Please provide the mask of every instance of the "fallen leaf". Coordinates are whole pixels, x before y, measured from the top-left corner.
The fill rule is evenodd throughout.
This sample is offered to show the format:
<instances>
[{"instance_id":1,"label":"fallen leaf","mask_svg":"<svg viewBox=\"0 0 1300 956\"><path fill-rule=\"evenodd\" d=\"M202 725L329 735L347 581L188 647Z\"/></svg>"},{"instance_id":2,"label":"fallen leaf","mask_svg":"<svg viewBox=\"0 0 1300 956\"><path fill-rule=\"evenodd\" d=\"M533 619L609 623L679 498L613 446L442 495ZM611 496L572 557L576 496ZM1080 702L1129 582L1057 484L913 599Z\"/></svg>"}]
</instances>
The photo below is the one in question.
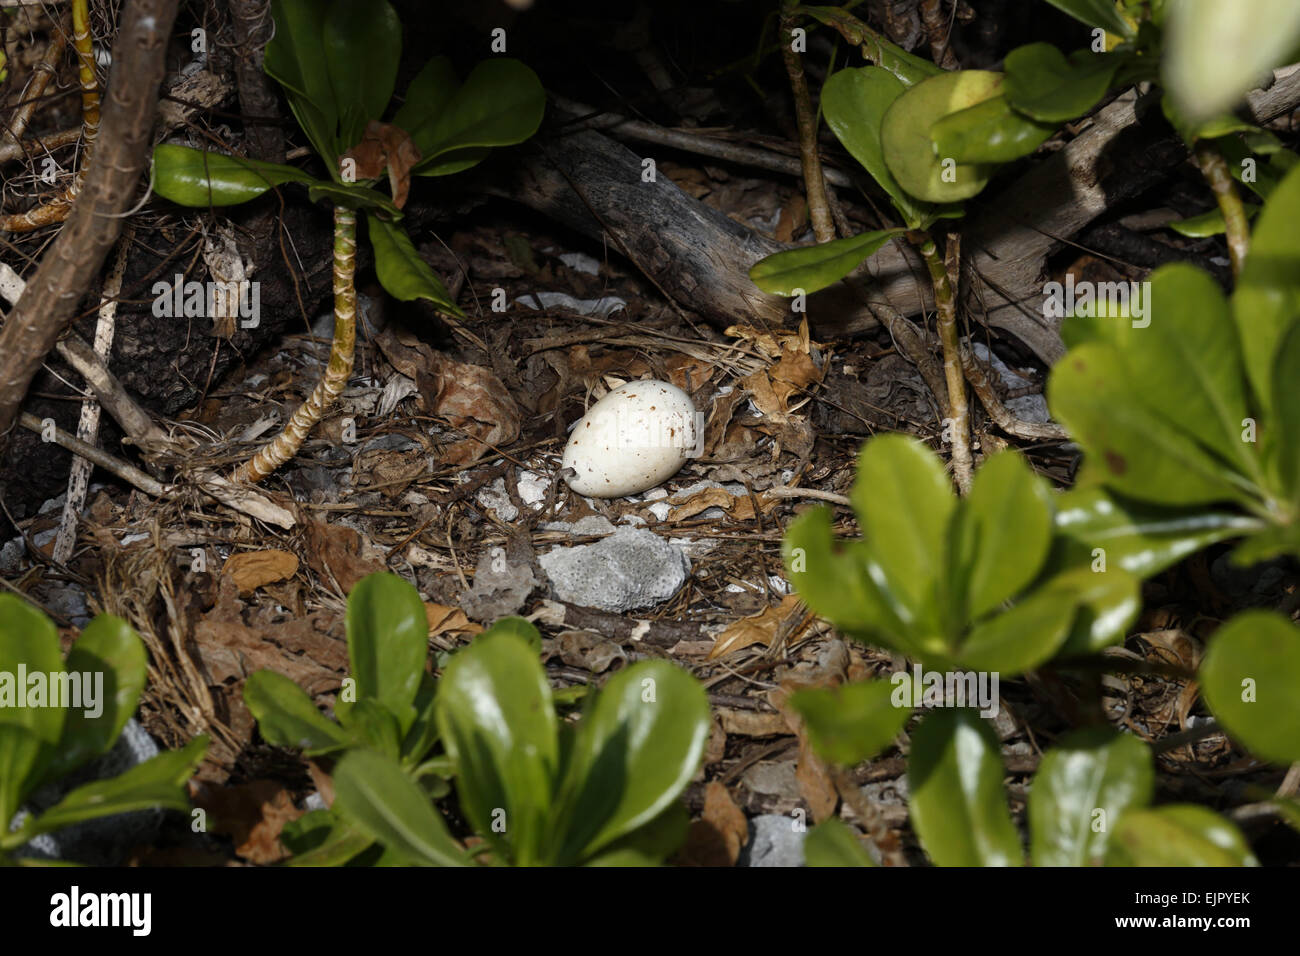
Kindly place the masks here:
<instances>
[{"instance_id":1,"label":"fallen leaf","mask_svg":"<svg viewBox=\"0 0 1300 956\"><path fill-rule=\"evenodd\" d=\"M322 521L309 521L306 525L306 553L308 565L327 583L337 582L339 588L347 595L359 580L371 573L385 570L387 565L382 552L367 538L354 528Z\"/></svg>"},{"instance_id":2,"label":"fallen leaf","mask_svg":"<svg viewBox=\"0 0 1300 956\"><path fill-rule=\"evenodd\" d=\"M232 837L237 855L252 863L262 865L275 863L290 855L278 840L285 824L302 816L304 811L296 809L290 794L281 785L270 780L256 780L235 786L219 786L201 782L194 784L193 803L208 815L208 831Z\"/></svg>"},{"instance_id":3,"label":"fallen leaf","mask_svg":"<svg viewBox=\"0 0 1300 956\"><path fill-rule=\"evenodd\" d=\"M421 153L406 131L394 125L372 120L366 126L361 141L342 155L343 160L351 159L355 164L355 178L359 180L376 179L387 170L394 205L400 209L404 206L409 194L411 169L421 160Z\"/></svg>"},{"instance_id":4,"label":"fallen leaf","mask_svg":"<svg viewBox=\"0 0 1300 956\"><path fill-rule=\"evenodd\" d=\"M243 552L232 554L223 565L222 574L231 577L242 594L250 594L259 587L290 578L297 572L299 565L297 556L287 551L271 549L253 552Z\"/></svg>"},{"instance_id":5,"label":"fallen leaf","mask_svg":"<svg viewBox=\"0 0 1300 956\"><path fill-rule=\"evenodd\" d=\"M767 711L753 711L718 707L716 712L723 730L728 734L750 737L789 736L792 732L782 713Z\"/></svg>"},{"instance_id":6,"label":"fallen leaf","mask_svg":"<svg viewBox=\"0 0 1300 956\"><path fill-rule=\"evenodd\" d=\"M717 638L709 659L714 659L743 648L757 644L769 646L778 633L778 629L794 614L800 613L798 595L791 594L783 597L779 605L767 607L758 614L738 620L729 625Z\"/></svg>"},{"instance_id":7,"label":"fallen leaf","mask_svg":"<svg viewBox=\"0 0 1300 956\"><path fill-rule=\"evenodd\" d=\"M685 843L674 862L680 865L707 867L734 867L742 848L748 842L749 832L747 818L736 804L724 784L714 780L706 786L702 816L691 824Z\"/></svg>"},{"instance_id":8,"label":"fallen leaf","mask_svg":"<svg viewBox=\"0 0 1300 956\"><path fill-rule=\"evenodd\" d=\"M451 634L465 633L473 635L479 633L484 629L481 625L471 622L463 610L459 608L425 601L425 607L428 620L430 638L446 633Z\"/></svg>"}]
</instances>

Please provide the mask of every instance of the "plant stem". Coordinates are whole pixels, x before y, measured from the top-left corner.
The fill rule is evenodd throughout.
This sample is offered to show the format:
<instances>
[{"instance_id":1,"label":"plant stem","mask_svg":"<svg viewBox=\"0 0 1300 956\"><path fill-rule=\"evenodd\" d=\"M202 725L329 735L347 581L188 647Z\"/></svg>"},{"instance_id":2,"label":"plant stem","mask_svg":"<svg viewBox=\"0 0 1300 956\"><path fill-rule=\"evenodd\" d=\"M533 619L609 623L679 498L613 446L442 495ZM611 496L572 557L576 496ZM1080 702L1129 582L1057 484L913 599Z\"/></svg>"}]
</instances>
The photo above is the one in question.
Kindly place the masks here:
<instances>
[{"instance_id":1,"label":"plant stem","mask_svg":"<svg viewBox=\"0 0 1300 956\"><path fill-rule=\"evenodd\" d=\"M280 434L234 472L233 481L259 482L294 456L303 443L309 431L323 416L325 411L345 388L354 364L356 292L355 286L356 212L351 209L336 205L334 212L333 286L334 294L334 330L328 366L312 393L296 411Z\"/></svg>"},{"instance_id":2,"label":"plant stem","mask_svg":"<svg viewBox=\"0 0 1300 956\"><path fill-rule=\"evenodd\" d=\"M812 227L818 243L830 242L836 238L835 228L830 210L817 143L817 112L813 109L806 77L800 55L793 48L794 17L787 12L781 16L780 31L783 37L782 53L793 96L805 187ZM787 10L793 5L786 3Z\"/></svg>"},{"instance_id":3,"label":"plant stem","mask_svg":"<svg viewBox=\"0 0 1300 956\"><path fill-rule=\"evenodd\" d=\"M1234 279L1239 277L1249 249L1250 233L1246 212L1225 158L1212 141L1200 140L1195 146L1195 155L1203 175L1213 192L1226 224L1226 237Z\"/></svg>"},{"instance_id":4,"label":"plant stem","mask_svg":"<svg viewBox=\"0 0 1300 956\"><path fill-rule=\"evenodd\" d=\"M939 255L934 239L925 231L908 232L908 237L926 262L933 287L938 331L944 358L944 373L947 389L947 423L951 445L951 457L954 476L959 493L965 496L970 490L973 470L970 440L970 417L961 358L956 313L956 297L945 263Z\"/></svg>"}]
</instances>

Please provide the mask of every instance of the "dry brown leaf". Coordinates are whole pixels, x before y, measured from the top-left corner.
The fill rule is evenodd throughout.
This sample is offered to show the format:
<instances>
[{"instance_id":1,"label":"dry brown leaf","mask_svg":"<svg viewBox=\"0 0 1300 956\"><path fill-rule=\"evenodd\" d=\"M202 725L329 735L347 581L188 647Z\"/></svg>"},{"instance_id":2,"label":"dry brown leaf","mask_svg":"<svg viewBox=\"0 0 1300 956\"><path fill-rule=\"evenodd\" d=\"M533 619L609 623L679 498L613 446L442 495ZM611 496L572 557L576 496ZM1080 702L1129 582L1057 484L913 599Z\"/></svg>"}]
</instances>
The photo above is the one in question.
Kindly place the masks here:
<instances>
[{"instance_id":1,"label":"dry brown leaf","mask_svg":"<svg viewBox=\"0 0 1300 956\"><path fill-rule=\"evenodd\" d=\"M421 153L406 131L396 126L372 120L366 126L361 141L343 154L341 158L354 160L356 180L376 179L387 170L394 205L400 209L404 206L409 194L411 169L421 160Z\"/></svg>"},{"instance_id":2,"label":"dry brown leaf","mask_svg":"<svg viewBox=\"0 0 1300 956\"><path fill-rule=\"evenodd\" d=\"M752 498L749 494L734 496L722 488L707 488L686 497L670 511L666 519L670 523L676 523L690 518L712 507L720 507L731 518L740 522L754 519L754 497L758 500L759 507L765 514L769 512L779 503L779 499L768 497L764 492L757 492ZM670 499L671 504L677 499Z\"/></svg>"},{"instance_id":3,"label":"dry brown leaf","mask_svg":"<svg viewBox=\"0 0 1300 956\"><path fill-rule=\"evenodd\" d=\"M811 340L806 317L796 330L778 329L774 330L762 329L742 324L734 325L726 329L724 334L741 339L743 343L770 359L778 359L785 351L793 351L807 354L814 348L822 349L824 344Z\"/></svg>"},{"instance_id":4,"label":"dry brown leaf","mask_svg":"<svg viewBox=\"0 0 1300 956\"><path fill-rule=\"evenodd\" d=\"M320 521L311 521L306 523L307 549L306 553L309 566L329 584L336 580L343 593L348 594L360 579L371 573L387 569L383 554L367 537L351 527Z\"/></svg>"},{"instance_id":5,"label":"dry brown leaf","mask_svg":"<svg viewBox=\"0 0 1300 956\"><path fill-rule=\"evenodd\" d=\"M815 752L807 736L802 718L787 703L793 687L783 682L782 687L768 694L770 702L780 711L787 724L797 737L799 744L795 775L801 794L810 811L815 822L820 823L833 815L839 799L832 774L827 766Z\"/></svg>"},{"instance_id":6,"label":"dry brown leaf","mask_svg":"<svg viewBox=\"0 0 1300 956\"><path fill-rule=\"evenodd\" d=\"M744 845L748 840L748 823L744 814L735 803L724 784L715 781L706 785L702 818L692 822L684 845L674 862L680 865L708 867L723 867L734 866Z\"/></svg>"},{"instance_id":7,"label":"dry brown leaf","mask_svg":"<svg viewBox=\"0 0 1300 956\"><path fill-rule=\"evenodd\" d=\"M452 634L462 633L471 635L481 633L484 628L480 625L470 621L464 611L460 608L425 601L425 606L429 627L429 633L431 637L445 633Z\"/></svg>"},{"instance_id":8,"label":"dry brown leaf","mask_svg":"<svg viewBox=\"0 0 1300 956\"><path fill-rule=\"evenodd\" d=\"M231 836L234 843L236 854L252 863L263 865L275 863L289 855L278 840L285 824L302 816L304 811L296 808L289 793L281 785L270 780L256 780L236 786L220 786L199 782L194 785L193 803L208 814L208 831Z\"/></svg>"},{"instance_id":9,"label":"dry brown leaf","mask_svg":"<svg viewBox=\"0 0 1300 956\"><path fill-rule=\"evenodd\" d=\"M716 712L723 730L728 734L750 737L789 736L792 732L784 716L778 712L766 711L753 711L719 707Z\"/></svg>"},{"instance_id":10,"label":"dry brown leaf","mask_svg":"<svg viewBox=\"0 0 1300 956\"><path fill-rule=\"evenodd\" d=\"M261 586L290 578L298 571L299 563L297 556L287 551L270 549L254 552L242 552L231 555L223 565L222 574L231 577L242 594L249 594Z\"/></svg>"},{"instance_id":11,"label":"dry brown leaf","mask_svg":"<svg viewBox=\"0 0 1300 956\"><path fill-rule=\"evenodd\" d=\"M793 614L798 613L799 599L797 595L785 595L780 604L766 608L758 614L733 622L717 638L709 659L715 659L733 651L757 644L768 646L775 637L780 626Z\"/></svg>"}]
</instances>

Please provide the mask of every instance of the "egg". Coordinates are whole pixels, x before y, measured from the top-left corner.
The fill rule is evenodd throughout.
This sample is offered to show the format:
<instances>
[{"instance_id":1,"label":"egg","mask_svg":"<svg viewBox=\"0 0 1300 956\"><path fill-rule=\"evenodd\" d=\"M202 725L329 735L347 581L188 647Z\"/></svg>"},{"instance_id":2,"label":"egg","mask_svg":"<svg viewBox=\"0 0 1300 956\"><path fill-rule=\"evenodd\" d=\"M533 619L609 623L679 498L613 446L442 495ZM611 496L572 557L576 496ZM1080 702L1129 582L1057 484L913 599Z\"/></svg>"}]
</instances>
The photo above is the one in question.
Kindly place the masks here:
<instances>
[{"instance_id":1,"label":"egg","mask_svg":"<svg viewBox=\"0 0 1300 956\"><path fill-rule=\"evenodd\" d=\"M567 482L575 492L589 497L610 498L636 494L655 487L679 471L688 458L694 456L700 427L694 405L686 392L669 383L656 380L629 381L594 403L572 431L562 457L562 467L574 469Z\"/></svg>"}]
</instances>

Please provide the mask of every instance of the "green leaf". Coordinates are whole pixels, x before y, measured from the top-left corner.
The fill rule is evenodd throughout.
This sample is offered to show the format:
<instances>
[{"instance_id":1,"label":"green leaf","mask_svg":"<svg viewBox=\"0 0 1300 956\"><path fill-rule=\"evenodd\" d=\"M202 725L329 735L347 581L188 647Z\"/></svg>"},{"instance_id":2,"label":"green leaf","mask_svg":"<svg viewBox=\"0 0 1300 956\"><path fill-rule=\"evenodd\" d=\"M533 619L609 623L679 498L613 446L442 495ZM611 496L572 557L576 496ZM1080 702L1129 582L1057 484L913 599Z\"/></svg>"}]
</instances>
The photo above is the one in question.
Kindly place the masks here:
<instances>
[{"instance_id":1,"label":"green leaf","mask_svg":"<svg viewBox=\"0 0 1300 956\"><path fill-rule=\"evenodd\" d=\"M1143 398L1161 417L1179 427L1185 436L1210 448L1245 474L1259 473L1253 445L1242 440L1243 421L1249 414L1237 334L1227 302L1215 280L1208 273L1188 264L1171 264L1158 269L1150 278L1149 327L1131 330L1124 358L1136 381L1143 383Z\"/></svg>"},{"instance_id":2,"label":"green leaf","mask_svg":"<svg viewBox=\"0 0 1300 956\"><path fill-rule=\"evenodd\" d=\"M31 677L39 674L45 690L43 704L49 704L49 680L65 670L55 626L46 615L20 598L11 594L0 594L0 834L17 812L19 806L39 781L45 764L60 739L66 713L63 707L30 706Z\"/></svg>"},{"instance_id":3,"label":"green leaf","mask_svg":"<svg viewBox=\"0 0 1300 956\"><path fill-rule=\"evenodd\" d=\"M1289 497L1290 502L1300 510L1300 390L1295 386L1300 380L1300 323L1296 323L1284 338L1278 350L1273 374L1275 431L1270 447L1277 460L1277 472L1283 490Z\"/></svg>"},{"instance_id":4,"label":"green leaf","mask_svg":"<svg viewBox=\"0 0 1300 956\"><path fill-rule=\"evenodd\" d=\"M1116 55L1079 51L1068 60L1055 46L1047 43L1036 43L1014 49L1005 59L1005 94L1010 107L1036 120L1052 123L1062 123L1079 117L1090 111L1104 97L1123 58Z\"/></svg>"},{"instance_id":5,"label":"green leaf","mask_svg":"<svg viewBox=\"0 0 1300 956\"><path fill-rule=\"evenodd\" d=\"M1170 5L1165 32L1166 41L1162 60L1164 84L1174 98L1180 110L1195 122L1232 109L1249 89L1267 81L1273 68L1287 63L1300 39L1300 6L1289 0L1253 0L1247 4L1236 0L1182 0Z\"/></svg>"},{"instance_id":6,"label":"green leaf","mask_svg":"<svg viewBox=\"0 0 1300 956\"><path fill-rule=\"evenodd\" d=\"M548 831L552 794L559 761L557 725L550 689L536 654L527 642L512 633L480 634L471 645L454 655L441 680L437 705L440 735L457 768L457 789L462 809L479 834L496 846L502 856L521 866L542 862L542 847L551 835Z\"/></svg>"},{"instance_id":7,"label":"green leaf","mask_svg":"<svg viewBox=\"0 0 1300 956\"><path fill-rule=\"evenodd\" d=\"M847 825L837 817L832 817L809 831L804 843L805 865L811 867L874 867L875 863L859 839Z\"/></svg>"},{"instance_id":8,"label":"green leaf","mask_svg":"<svg viewBox=\"0 0 1300 956\"><path fill-rule=\"evenodd\" d=\"M102 688L98 691L100 712L88 717L85 708L71 707L67 712L57 749L44 771L43 780L53 780L86 762L109 751L136 709L147 676L147 657L143 643L134 630L121 619L105 613L95 617L80 634L68 654L65 670L72 675L102 674ZM83 688L88 679L82 676Z\"/></svg>"},{"instance_id":9,"label":"green leaf","mask_svg":"<svg viewBox=\"0 0 1300 956\"><path fill-rule=\"evenodd\" d=\"M970 494L954 516L952 533L956 565L950 576L949 587L964 589L958 604L964 610L957 616L962 621L978 619L1017 595L1034 579L1048 554L1052 536L1052 504L1049 489L1018 453L1007 451L990 456L975 474Z\"/></svg>"},{"instance_id":10,"label":"green leaf","mask_svg":"<svg viewBox=\"0 0 1300 956\"><path fill-rule=\"evenodd\" d=\"M343 866L373 846L375 841L337 818L330 810L311 811L298 820L286 823L280 837L281 841L294 855L283 863L289 867L332 867Z\"/></svg>"},{"instance_id":11,"label":"green leaf","mask_svg":"<svg viewBox=\"0 0 1300 956\"><path fill-rule=\"evenodd\" d=\"M392 123L409 133L415 128L434 122L450 102L460 85L450 58L443 56L430 58L411 82L406 91L403 103L394 116Z\"/></svg>"},{"instance_id":12,"label":"green leaf","mask_svg":"<svg viewBox=\"0 0 1300 956\"><path fill-rule=\"evenodd\" d=\"M244 685L243 696L245 703L257 722L262 736L268 743L277 746L302 749L309 757L341 750L352 742L352 736L320 713L309 696L290 679L275 671L259 670L248 677Z\"/></svg>"},{"instance_id":13,"label":"green leaf","mask_svg":"<svg viewBox=\"0 0 1300 956\"><path fill-rule=\"evenodd\" d=\"M912 712L912 692L907 674L896 675L901 681L864 681L832 688L819 688L800 690L791 695L789 703L802 717L811 743L819 756L832 763L851 766L872 758L891 745Z\"/></svg>"},{"instance_id":14,"label":"green leaf","mask_svg":"<svg viewBox=\"0 0 1300 956\"><path fill-rule=\"evenodd\" d=\"M606 846L595 855L584 860L582 866L657 866L679 849L685 841L691 825L690 813L679 799L668 804L666 809L653 819Z\"/></svg>"},{"instance_id":15,"label":"green leaf","mask_svg":"<svg viewBox=\"0 0 1300 956\"><path fill-rule=\"evenodd\" d=\"M436 307L457 317L463 317L464 313L457 307L441 280L419 254L404 229L372 214L367 214L370 240L375 253L376 271L381 283L388 292L399 300L408 301L422 298L431 301Z\"/></svg>"},{"instance_id":16,"label":"green leaf","mask_svg":"<svg viewBox=\"0 0 1300 956\"><path fill-rule=\"evenodd\" d=\"M892 239L904 232L896 229L868 232L859 235L777 253L761 260L750 269L749 276L758 287L767 293L788 296L816 292L829 286L843 278Z\"/></svg>"},{"instance_id":17,"label":"green leaf","mask_svg":"<svg viewBox=\"0 0 1300 956\"><path fill-rule=\"evenodd\" d=\"M975 712L961 708L930 711L913 734L908 766L909 806L913 825L931 859L939 866L1021 866L1023 853L1018 836L1008 812L1002 784L1003 772L997 735Z\"/></svg>"},{"instance_id":18,"label":"green leaf","mask_svg":"<svg viewBox=\"0 0 1300 956\"><path fill-rule=\"evenodd\" d=\"M261 195L269 189L287 182L315 183L314 178L293 167L237 157L171 144L161 144L154 148L154 192L181 205L192 207L227 206L242 203Z\"/></svg>"},{"instance_id":19,"label":"green leaf","mask_svg":"<svg viewBox=\"0 0 1300 956\"><path fill-rule=\"evenodd\" d=\"M413 703L421 682L428 653L428 622L426 610L415 587L393 573L377 572L366 577L356 584L348 599L346 625L351 673L356 680L358 700L372 697L397 719L400 733L405 734L416 717Z\"/></svg>"},{"instance_id":20,"label":"green leaf","mask_svg":"<svg viewBox=\"0 0 1300 956\"><path fill-rule=\"evenodd\" d=\"M413 767L421 763L437 742L438 734L436 719L436 699L437 683L429 674L424 673L414 703L416 718L406 733L400 747L401 761L404 767Z\"/></svg>"},{"instance_id":21,"label":"green leaf","mask_svg":"<svg viewBox=\"0 0 1300 956\"><path fill-rule=\"evenodd\" d=\"M1300 631L1282 616L1264 611L1249 611L1235 617L1216 632L1200 669L1200 680L1208 705L1231 736L1257 756L1282 765L1300 761L1300 700L1295 693L1300 684Z\"/></svg>"},{"instance_id":22,"label":"green leaf","mask_svg":"<svg viewBox=\"0 0 1300 956\"><path fill-rule=\"evenodd\" d=\"M889 196L909 228L926 228L945 211L913 198L899 185L886 164L881 143L881 128L885 111L907 89L901 80L882 67L870 66L862 68L842 70L832 75L823 86L821 104L828 125L843 145Z\"/></svg>"},{"instance_id":23,"label":"green leaf","mask_svg":"<svg viewBox=\"0 0 1300 956\"><path fill-rule=\"evenodd\" d=\"M482 635L511 634L525 641L536 654L542 654L542 640L541 635L535 626L525 618L514 616L508 616L497 619Z\"/></svg>"},{"instance_id":24,"label":"green leaf","mask_svg":"<svg viewBox=\"0 0 1300 956\"><path fill-rule=\"evenodd\" d=\"M1232 306L1240 337L1242 354L1255 396L1265 412L1269 411L1273 396L1272 371L1281 340L1300 316L1300 249L1295 240L1295 223L1300 220L1300 166L1289 173L1268 199L1253 230L1251 248L1232 298Z\"/></svg>"},{"instance_id":25,"label":"green leaf","mask_svg":"<svg viewBox=\"0 0 1300 956\"><path fill-rule=\"evenodd\" d=\"M1066 638L1057 651L1058 655L1079 654L1093 654L1110 645L1122 640L1141 609L1140 581L1136 577L1118 567L1098 572L1086 566L1074 568L1058 575L1044 585L1044 592L1058 595L1061 602L1071 602L1077 606L1077 614Z\"/></svg>"},{"instance_id":26,"label":"green leaf","mask_svg":"<svg viewBox=\"0 0 1300 956\"><path fill-rule=\"evenodd\" d=\"M376 190L360 184L337 183L324 181L312 181L308 187L308 197L313 202L327 202L357 210L381 210L395 219L401 219L403 215L402 211L396 207L390 198Z\"/></svg>"},{"instance_id":27,"label":"green leaf","mask_svg":"<svg viewBox=\"0 0 1300 956\"><path fill-rule=\"evenodd\" d=\"M874 564L865 541L835 542L832 531L832 513L829 507L816 507L801 515L790 524L782 544L784 565L791 583L811 609L834 623L841 632L861 640L876 641L892 647L900 643L906 648L906 629L888 598L880 590L870 570Z\"/></svg>"},{"instance_id":28,"label":"green leaf","mask_svg":"<svg viewBox=\"0 0 1300 956\"><path fill-rule=\"evenodd\" d=\"M957 501L940 460L927 448L912 438L890 433L867 441L858 460L857 475L850 497L872 558L877 562L884 578L875 582L882 591L893 595L904 624L938 627L940 610L937 605L940 583L947 570L947 527Z\"/></svg>"},{"instance_id":29,"label":"green leaf","mask_svg":"<svg viewBox=\"0 0 1300 956\"><path fill-rule=\"evenodd\" d=\"M208 737L199 735L181 749L162 753L114 778L94 781L72 790L61 801L38 817L31 828L24 831L28 837L57 830L87 820L145 809L160 808L186 811L191 806L183 785L192 775L207 751Z\"/></svg>"},{"instance_id":30,"label":"green leaf","mask_svg":"<svg viewBox=\"0 0 1300 956\"><path fill-rule=\"evenodd\" d=\"M1028 797L1028 817L1034 866L1094 866L1102 863L1112 830L1126 810L1147 806L1154 790L1154 767L1150 749L1134 736L1118 734L1107 727L1094 727L1066 734L1042 759Z\"/></svg>"},{"instance_id":31,"label":"green leaf","mask_svg":"<svg viewBox=\"0 0 1300 956\"><path fill-rule=\"evenodd\" d=\"M1193 238L1205 238L1226 233L1226 222L1220 209L1216 208L1200 215L1172 221L1168 224L1169 228L1182 235Z\"/></svg>"},{"instance_id":32,"label":"green leaf","mask_svg":"<svg viewBox=\"0 0 1300 956\"><path fill-rule=\"evenodd\" d=\"M465 864L464 853L451 837L442 818L418 787L391 758L366 749L348 751L339 761L333 775L335 798L333 809L354 828L414 864L429 866L460 866Z\"/></svg>"},{"instance_id":33,"label":"green leaf","mask_svg":"<svg viewBox=\"0 0 1300 956\"><path fill-rule=\"evenodd\" d=\"M938 155L930 135L932 127L942 118L1000 95L1003 75L994 72L971 70L950 72L929 78L908 90L887 109L881 128L881 143L886 164L900 186L912 196L933 203L957 202L974 196L984 188L994 168L987 165L944 163L953 158Z\"/></svg>"},{"instance_id":34,"label":"green leaf","mask_svg":"<svg viewBox=\"0 0 1300 956\"><path fill-rule=\"evenodd\" d=\"M1011 608L990 618L973 629L960 646L956 660L961 669L996 672L1006 677L1031 670L1051 658L1068 637L1077 607L1070 595L1059 590L1037 591Z\"/></svg>"},{"instance_id":35,"label":"green leaf","mask_svg":"<svg viewBox=\"0 0 1300 956\"><path fill-rule=\"evenodd\" d=\"M1258 862L1238 829L1226 819L1201 806L1186 804L1175 804L1147 810L1131 810L1121 817L1110 840L1106 861L1107 866L1175 867L1198 867L1257 866Z\"/></svg>"},{"instance_id":36,"label":"green leaf","mask_svg":"<svg viewBox=\"0 0 1300 956\"><path fill-rule=\"evenodd\" d=\"M395 716L383 705L374 699L362 697L348 712L349 722L348 728L361 744L396 761L400 758L400 742L401 736Z\"/></svg>"},{"instance_id":37,"label":"green leaf","mask_svg":"<svg viewBox=\"0 0 1300 956\"><path fill-rule=\"evenodd\" d=\"M938 157L953 160L961 164L996 164L1009 162L1031 154L1057 130L1055 125L1030 119L1012 109L1004 96L998 96L942 117L930 128L930 136Z\"/></svg>"},{"instance_id":38,"label":"green leaf","mask_svg":"<svg viewBox=\"0 0 1300 956\"><path fill-rule=\"evenodd\" d=\"M392 97L402 46L401 23L388 0L333 0L322 28L321 41L339 120L338 144L341 152L359 143L368 121L380 118Z\"/></svg>"},{"instance_id":39,"label":"green leaf","mask_svg":"<svg viewBox=\"0 0 1300 956\"><path fill-rule=\"evenodd\" d=\"M861 45L864 57L892 74L908 88L928 78L943 72L941 68L928 60L910 53L871 30L863 30L863 25L840 7L832 7L800 5L797 11L800 15L806 15L826 25L834 26L837 22L847 26L852 33L856 34L855 45Z\"/></svg>"},{"instance_id":40,"label":"green leaf","mask_svg":"<svg viewBox=\"0 0 1300 956\"><path fill-rule=\"evenodd\" d=\"M545 108L545 93L535 73L519 61L508 58L494 58L480 62L437 115L407 130L424 157L413 171L421 175L438 175L447 173L434 160L459 150L512 145L530 138L539 127Z\"/></svg>"},{"instance_id":41,"label":"green leaf","mask_svg":"<svg viewBox=\"0 0 1300 956\"><path fill-rule=\"evenodd\" d=\"M1073 349L1054 366L1047 391L1053 416L1078 441L1110 487L1126 496L1163 505L1190 505L1245 498L1229 470L1147 408L1143 397L1170 384L1162 380L1135 382L1116 348L1102 343L1090 343Z\"/></svg>"},{"instance_id":42,"label":"green leaf","mask_svg":"<svg viewBox=\"0 0 1300 956\"><path fill-rule=\"evenodd\" d=\"M580 723L569 765L562 818L568 823L555 836L556 862L571 863L592 855L657 817L677 798L697 771L709 733L709 710L706 692L695 679L671 662L642 661L616 674L607 682Z\"/></svg>"},{"instance_id":43,"label":"green leaf","mask_svg":"<svg viewBox=\"0 0 1300 956\"><path fill-rule=\"evenodd\" d=\"M1076 19L1090 26L1099 27L1115 35L1132 39L1135 35L1135 29L1117 11L1114 0L1046 0L1051 4Z\"/></svg>"},{"instance_id":44,"label":"green leaf","mask_svg":"<svg viewBox=\"0 0 1300 956\"><path fill-rule=\"evenodd\" d=\"M271 8L275 30L265 49L264 70L285 88L293 112L319 154L332 166L340 151L337 146L338 115L323 42L325 12L319 0L272 0Z\"/></svg>"},{"instance_id":45,"label":"green leaf","mask_svg":"<svg viewBox=\"0 0 1300 956\"><path fill-rule=\"evenodd\" d=\"M1050 564L1061 569L1081 565L1107 569L1117 567L1140 578L1150 577L1213 543L1259 531L1263 526L1259 520L1230 511L1200 509L1194 510L1163 508L1114 495L1098 487L1076 487L1057 497L1055 520L1056 537Z\"/></svg>"}]
</instances>

